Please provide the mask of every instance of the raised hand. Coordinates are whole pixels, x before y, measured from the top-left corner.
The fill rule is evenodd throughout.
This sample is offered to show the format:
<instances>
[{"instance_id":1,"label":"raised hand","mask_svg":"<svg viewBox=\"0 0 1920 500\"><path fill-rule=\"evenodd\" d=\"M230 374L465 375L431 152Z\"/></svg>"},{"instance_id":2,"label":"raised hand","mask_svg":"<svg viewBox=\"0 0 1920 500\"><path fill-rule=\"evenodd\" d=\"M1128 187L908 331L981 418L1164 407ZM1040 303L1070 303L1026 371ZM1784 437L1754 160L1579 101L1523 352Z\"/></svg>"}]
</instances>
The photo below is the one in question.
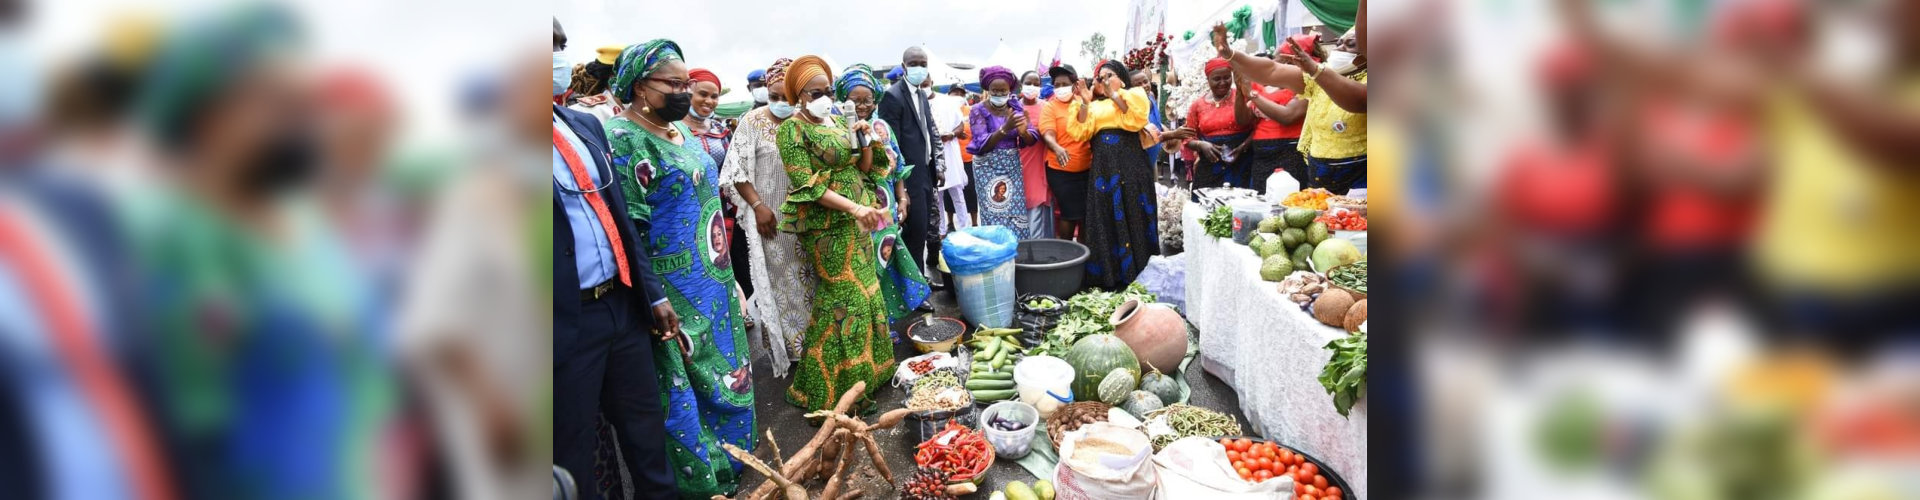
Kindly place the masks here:
<instances>
[{"instance_id":1,"label":"raised hand","mask_svg":"<svg viewBox=\"0 0 1920 500\"><path fill-rule=\"evenodd\" d=\"M1231 59L1234 50L1229 46L1227 29L1224 23L1216 23L1212 32L1212 43L1217 52L1218 57L1225 59Z\"/></svg>"}]
</instances>

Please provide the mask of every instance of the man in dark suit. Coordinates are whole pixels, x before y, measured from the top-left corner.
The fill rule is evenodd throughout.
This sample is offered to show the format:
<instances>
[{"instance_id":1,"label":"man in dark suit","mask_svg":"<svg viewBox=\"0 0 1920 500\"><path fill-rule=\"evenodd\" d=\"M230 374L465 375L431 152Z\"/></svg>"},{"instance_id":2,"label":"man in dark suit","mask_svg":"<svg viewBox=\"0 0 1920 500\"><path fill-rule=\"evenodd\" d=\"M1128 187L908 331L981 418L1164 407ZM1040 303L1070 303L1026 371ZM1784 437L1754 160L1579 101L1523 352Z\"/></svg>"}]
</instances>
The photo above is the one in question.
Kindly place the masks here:
<instances>
[{"instance_id":1,"label":"man in dark suit","mask_svg":"<svg viewBox=\"0 0 1920 500\"><path fill-rule=\"evenodd\" d=\"M624 213L625 202L612 166L603 126L591 115L551 105L553 153L553 277L554 395L553 402L554 462L571 473L579 484L593 485L594 452L599 443L595 425L603 414L612 426L637 498L676 498L674 475L667 454L664 419L651 343L642 332L643 326L666 342L679 336L679 320L664 295L643 241L647 227L636 227ZM555 68L568 68L561 56L566 38L556 18L554 25ZM554 95L564 92L568 72L555 69ZM597 488L587 487L580 498L599 498Z\"/></svg>"},{"instance_id":2,"label":"man in dark suit","mask_svg":"<svg viewBox=\"0 0 1920 500\"><path fill-rule=\"evenodd\" d=\"M929 260L930 252L937 252L937 244L929 251L932 224L934 179L940 178L941 152L927 94L919 87L928 77L928 59L925 51L918 46L905 49L902 58L903 77L888 88L886 98L881 100L878 112L880 117L893 127L905 163L915 166L906 181L900 185L898 196L906 217L902 229L902 239L915 261L932 267Z\"/></svg>"}]
</instances>

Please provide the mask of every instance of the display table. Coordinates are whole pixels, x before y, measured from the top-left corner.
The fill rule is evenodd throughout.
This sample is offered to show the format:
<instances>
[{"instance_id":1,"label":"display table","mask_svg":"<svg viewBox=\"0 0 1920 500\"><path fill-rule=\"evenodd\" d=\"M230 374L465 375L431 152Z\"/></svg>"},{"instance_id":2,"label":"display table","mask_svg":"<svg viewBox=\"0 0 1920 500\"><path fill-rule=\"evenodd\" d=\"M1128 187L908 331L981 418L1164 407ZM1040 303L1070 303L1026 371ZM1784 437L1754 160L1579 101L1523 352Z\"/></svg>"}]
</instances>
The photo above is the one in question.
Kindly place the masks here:
<instances>
[{"instance_id":1,"label":"display table","mask_svg":"<svg viewBox=\"0 0 1920 500\"><path fill-rule=\"evenodd\" d=\"M1189 201L1183 209L1183 226L1186 257L1186 314L1199 331L1201 367L1233 386L1250 426L1265 436L1324 461L1346 480L1358 498L1367 499L1367 400L1362 400L1352 407L1349 416L1341 416L1317 378L1332 352L1323 347L1346 333L1323 325L1278 293L1277 284L1259 279L1259 258L1246 246L1207 236L1200 220L1207 210Z\"/></svg>"}]
</instances>

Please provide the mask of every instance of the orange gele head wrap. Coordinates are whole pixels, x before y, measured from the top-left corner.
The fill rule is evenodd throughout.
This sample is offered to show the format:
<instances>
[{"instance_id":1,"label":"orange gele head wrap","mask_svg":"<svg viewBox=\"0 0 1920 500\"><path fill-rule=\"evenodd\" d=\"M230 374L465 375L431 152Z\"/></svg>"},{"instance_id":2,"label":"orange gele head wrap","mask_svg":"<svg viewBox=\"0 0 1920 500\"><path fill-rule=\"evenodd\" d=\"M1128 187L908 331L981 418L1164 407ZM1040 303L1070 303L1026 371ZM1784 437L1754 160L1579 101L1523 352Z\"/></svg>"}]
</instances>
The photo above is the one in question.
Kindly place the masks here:
<instances>
[{"instance_id":1,"label":"orange gele head wrap","mask_svg":"<svg viewBox=\"0 0 1920 500\"><path fill-rule=\"evenodd\" d=\"M1229 68L1230 66L1229 62L1225 59L1216 57L1206 62L1203 75L1209 75L1215 71L1221 69Z\"/></svg>"},{"instance_id":2,"label":"orange gele head wrap","mask_svg":"<svg viewBox=\"0 0 1920 500\"><path fill-rule=\"evenodd\" d=\"M824 60L814 55L806 55L794 60L787 68L784 89L789 99L797 103L801 101L801 91L811 79L817 76L827 76L831 81L831 71Z\"/></svg>"}]
</instances>

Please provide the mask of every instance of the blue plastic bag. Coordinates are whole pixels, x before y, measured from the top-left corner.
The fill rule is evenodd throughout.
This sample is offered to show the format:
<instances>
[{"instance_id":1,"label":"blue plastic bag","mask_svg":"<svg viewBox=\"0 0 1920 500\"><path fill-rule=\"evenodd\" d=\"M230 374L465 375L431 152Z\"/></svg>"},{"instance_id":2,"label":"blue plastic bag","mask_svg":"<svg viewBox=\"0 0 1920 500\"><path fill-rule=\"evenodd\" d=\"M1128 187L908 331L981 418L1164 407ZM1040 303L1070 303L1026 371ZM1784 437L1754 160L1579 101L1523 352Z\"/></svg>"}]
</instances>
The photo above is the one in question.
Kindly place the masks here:
<instances>
[{"instance_id":1,"label":"blue plastic bag","mask_svg":"<svg viewBox=\"0 0 1920 500\"><path fill-rule=\"evenodd\" d=\"M959 229L948 235L942 244L941 253L951 273L955 275L972 275L987 272L1015 258L1017 252L1018 238L1007 226L989 226L976 226Z\"/></svg>"}]
</instances>

